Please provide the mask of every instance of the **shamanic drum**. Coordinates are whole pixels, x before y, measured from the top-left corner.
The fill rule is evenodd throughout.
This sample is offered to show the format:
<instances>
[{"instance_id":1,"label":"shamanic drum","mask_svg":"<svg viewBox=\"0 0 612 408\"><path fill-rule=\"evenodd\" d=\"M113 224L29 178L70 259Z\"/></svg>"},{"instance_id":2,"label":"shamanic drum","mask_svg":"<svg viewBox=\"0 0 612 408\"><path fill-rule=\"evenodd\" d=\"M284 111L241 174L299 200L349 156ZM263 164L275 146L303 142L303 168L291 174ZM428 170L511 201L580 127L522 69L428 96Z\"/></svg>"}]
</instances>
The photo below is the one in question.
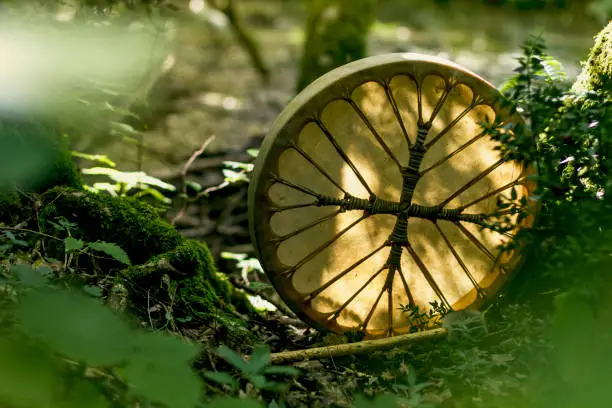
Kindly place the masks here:
<instances>
[{"instance_id":1,"label":"shamanic drum","mask_svg":"<svg viewBox=\"0 0 612 408\"><path fill-rule=\"evenodd\" d=\"M257 256L274 287L292 310L314 327L338 332L363 331L368 339L410 332L412 324L401 307L430 311L433 302L453 310L479 307L496 294L517 268L523 256L518 249L502 249L520 229L533 225L534 213L519 218L514 204L524 202L535 187L524 164L502 159L498 143L485 128L485 123L496 123L509 132L522 120L500 104L500 94L492 85L475 74L451 62L417 54L390 54L366 58L335 69L318 79L299 94L278 117L264 141L256 161L249 192L250 230ZM501 230L493 226L503 218L512 227Z\"/></svg>"}]
</instances>

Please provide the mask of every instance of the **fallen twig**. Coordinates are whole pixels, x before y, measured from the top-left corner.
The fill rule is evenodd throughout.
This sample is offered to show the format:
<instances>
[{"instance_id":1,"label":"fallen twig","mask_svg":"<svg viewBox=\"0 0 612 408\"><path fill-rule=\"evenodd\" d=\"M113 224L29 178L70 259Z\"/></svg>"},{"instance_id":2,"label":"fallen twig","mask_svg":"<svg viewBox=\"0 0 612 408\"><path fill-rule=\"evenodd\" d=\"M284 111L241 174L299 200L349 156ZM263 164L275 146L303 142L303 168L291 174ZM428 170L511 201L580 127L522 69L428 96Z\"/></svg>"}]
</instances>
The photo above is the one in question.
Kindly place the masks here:
<instances>
[{"instance_id":1,"label":"fallen twig","mask_svg":"<svg viewBox=\"0 0 612 408\"><path fill-rule=\"evenodd\" d=\"M187 195L187 175L190 168L193 163L206 149L215 138L215 136L213 135L207 139L199 149L192 154L183 167L181 174L182 190L184 198L183 200L183 204L180 211L177 214L171 221L171 225L175 225L176 222L184 215L189 201Z\"/></svg>"},{"instance_id":2,"label":"fallen twig","mask_svg":"<svg viewBox=\"0 0 612 408\"><path fill-rule=\"evenodd\" d=\"M448 329L444 328L439 328L430 330L374 340L369 340L352 343L299 350L275 353L271 354L271 362L274 364L283 364L314 359L320 359L367 353L403 346L415 344L424 341L439 339L446 337L448 333Z\"/></svg>"},{"instance_id":3,"label":"fallen twig","mask_svg":"<svg viewBox=\"0 0 612 408\"><path fill-rule=\"evenodd\" d=\"M37 235L55 240L61 241L62 239L42 232L24 228L12 227L4 226L0 226L0 230L12 231L19 232L29 233L32 234Z\"/></svg>"}]
</instances>

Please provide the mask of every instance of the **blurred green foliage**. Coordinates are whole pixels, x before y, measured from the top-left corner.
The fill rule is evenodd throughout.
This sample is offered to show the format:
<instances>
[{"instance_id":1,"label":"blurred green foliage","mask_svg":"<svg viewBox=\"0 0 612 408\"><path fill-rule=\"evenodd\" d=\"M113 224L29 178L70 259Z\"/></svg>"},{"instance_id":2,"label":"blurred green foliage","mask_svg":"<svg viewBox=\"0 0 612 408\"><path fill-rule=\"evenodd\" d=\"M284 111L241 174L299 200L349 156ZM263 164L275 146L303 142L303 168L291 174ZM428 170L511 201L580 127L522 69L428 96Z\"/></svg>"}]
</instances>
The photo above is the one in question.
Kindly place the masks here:
<instances>
[{"instance_id":1,"label":"blurred green foliage","mask_svg":"<svg viewBox=\"0 0 612 408\"><path fill-rule=\"evenodd\" d=\"M335 68L366 56L367 35L371 26L375 20L376 0L308 0L309 13L306 25L306 34L297 86L297 91L301 90L318 77Z\"/></svg>"}]
</instances>

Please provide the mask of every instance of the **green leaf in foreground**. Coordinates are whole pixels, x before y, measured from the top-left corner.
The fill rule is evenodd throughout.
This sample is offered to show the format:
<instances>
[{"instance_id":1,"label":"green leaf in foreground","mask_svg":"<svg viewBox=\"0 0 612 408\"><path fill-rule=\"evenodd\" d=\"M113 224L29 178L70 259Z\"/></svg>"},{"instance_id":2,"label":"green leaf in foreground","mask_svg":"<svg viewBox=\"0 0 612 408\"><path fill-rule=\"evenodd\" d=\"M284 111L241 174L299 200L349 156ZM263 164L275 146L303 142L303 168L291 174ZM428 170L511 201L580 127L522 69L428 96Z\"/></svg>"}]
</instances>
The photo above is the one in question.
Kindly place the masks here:
<instances>
[{"instance_id":1,"label":"green leaf in foreground","mask_svg":"<svg viewBox=\"0 0 612 408\"><path fill-rule=\"evenodd\" d=\"M253 374L257 374L261 373L264 368L269 365L271 361L270 352L267 346L261 345L256 348L252 354L250 358L248 363L249 373Z\"/></svg>"},{"instance_id":2,"label":"green leaf in foreground","mask_svg":"<svg viewBox=\"0 0 612 408\"><path fill-rule=\"evenodd\" d=\"M229 373L225 372L215 372L208 371L204 372L205 379L206 378L216 383L230 386L232 390L236 389L238 385L238 381L232 377Z\"/></svg>"},{"instance_id":3,"label":"green leaf in foreground","mask_svg":"<svg viewBox=\"0 0 612 408\"><path fill-rule=\"evenodd\" d=\"M24 285L34 287L39 287L43 286L47 284L47 279L50 275L49 268L40 267L35 271L30 265L24 264L15 264L11 266L10 270L13 275L18 278L20 282Z\"/></svg>"},{"instance_id":4,"label":"green leaf in foreground","mask_svg":"<svg viewBox=\"0 0 612 408\"><path fill-rule=\"evenodd\" d=\"M126 265L130 266L131 262L126 252L116 244L100 241L88 243L88 248L97 251L102 252L110 256L114 259Z\"/></svg>"},{"instance_id":5,"label":"green leaf in foreground","mask_svg":"<svg viewBox=\"0 0 612 408\"><path fill-rule=\"evenodd\" d=\"M61 373L51 356L39 349L29 345L21 339L9 338L0 338L0 400L3 406L31 407L44 408L55 406L53 398L62 384Z\"/></svg>"},{"instance_id":6,"label":"green leaf in foreground","mask_svg":"<svg viewBox=\"0 0 612 408\"><path fill-rule=\"evenodd\" d=\"M288 366L268 366L270 367L266 367L263 371L264 374L280 374L292 376L297 376L301 373L300 372L297 368Z\"/></svg>"},{"instance_id":7,"label":"green leaf in foreground","mask_svg":"<svg viewBox=\"0 0 612 408\"><path fill-rule=\"evenodd\" d=\"M126 366L121 372L136 394L145 398L150 401L160 403L170 408L193 408L201 397L201 381L196 373L191 369L190 364L196 357L198 352L197 346L175 337L156 334L140 334L139 338L139 349L132 357Z\"/></svg>"},{"instance_id":8,"label":"green leaf in foreground","mask_svg":"<svg viewBox=\"0 0 612 408\"><path fill-rule=\"evenodd\" d=\"M263 408L264 406L256 400L248 398L238 398L224 397L220 397L205 405L208 408Z\"/></svg>"},{"instance_id":9,"label":"green leaf in foreground","mask_svg":"<svg viewBox=\"0 0 612 408\"><path fill-rule=\"evenodd\" d=\"M243 373L249 373L249 369L250 369L248 365L242 357L232 350L226 346L222 345L217 350L218 355Z\"/></svg>"},{"instance_id":10,"label":"green leaf in foreground","mask_svg":"<svg viewBox=\"0 0 612 408\"><path fill-rule=\"evenodd\" d=\"M63 399L53 408L108 408L110 404L93 382L83 379L78 380L74 379L68 391L62 395Z\"/></svg>"},{"instance_id":11,"label":"green leaf in foreground","mask_svg":"<svg viewBox=\"0 0 612 408\"><path fill-rule=\"evenodd\" d=\"M83 241L76 239L72 237L68 237L64 239L65 251L67 252L71 252L82 249L84 245Z\"/></svg>"},{"instance_id":12,"label":"green leaf in foreground","mask_svg":"<svg viewBox=\"0 0 612 408\"><path fill-rule=\"evenodd\" d=\"M126 322L118 315L98 301L82 293L75 291L35 290L22 296L15 312L16 317L20 322L20 327L25 334L43 341L56 352L76 361L85 362L92 366L110 366L118 364L127 359L132 355L134 337L132 331Z\"/></svg>"}]
</instances>

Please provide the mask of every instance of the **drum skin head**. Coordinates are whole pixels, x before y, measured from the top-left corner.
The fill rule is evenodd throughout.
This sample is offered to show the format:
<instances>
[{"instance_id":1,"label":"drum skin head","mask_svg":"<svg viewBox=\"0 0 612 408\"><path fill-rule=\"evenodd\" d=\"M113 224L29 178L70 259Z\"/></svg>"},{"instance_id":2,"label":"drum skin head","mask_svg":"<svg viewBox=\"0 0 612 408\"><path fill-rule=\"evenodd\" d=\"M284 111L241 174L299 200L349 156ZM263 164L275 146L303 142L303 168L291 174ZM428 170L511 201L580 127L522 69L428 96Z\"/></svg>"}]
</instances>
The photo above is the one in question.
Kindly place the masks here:
<instances>
[{"instance_id":1,"label":"drum skin head","mask_svg":"<svg viewBox=\"0 0 612 408\"><path fill-rule=\"evenodd\" d=\"M522 229L533 225L535 212L519 217L513 209L533 192L536 186L528 176L533 171L520 163L502 159L498 143L484 130L483 123L497 123L510 132L522 119L500 105L500 92L479 76L449 61L419 54L388 54L366 58L335 69L313 82L288 105L271 127L256 160L249 192L249 215L251 238L265 273L288 306L313 327L338 333L357 331L372 339L410 332L415 326L403 308L428 312L434 303L453 310L478 308L495 295L521 263L521 248L501 250ZM492 226L503 218L510 227L500 231Z\"/></svg>"}]
</instances>

